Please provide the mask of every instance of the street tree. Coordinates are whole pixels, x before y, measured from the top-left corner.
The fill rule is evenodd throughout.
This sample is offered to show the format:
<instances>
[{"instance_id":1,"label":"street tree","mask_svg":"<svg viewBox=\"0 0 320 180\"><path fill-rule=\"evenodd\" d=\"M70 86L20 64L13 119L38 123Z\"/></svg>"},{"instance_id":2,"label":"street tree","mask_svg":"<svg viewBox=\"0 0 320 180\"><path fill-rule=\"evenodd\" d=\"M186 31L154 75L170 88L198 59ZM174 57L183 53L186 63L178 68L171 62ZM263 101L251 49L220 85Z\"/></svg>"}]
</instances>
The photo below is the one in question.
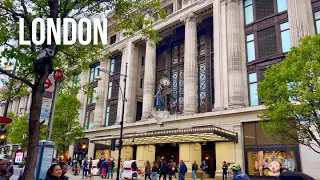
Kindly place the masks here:
<instances>
[{"instance_id":1,"label":"street tree","mask_svg":"<svg viewBox=\"0 0 320 180\"><path fill-rule=\"evenodd\" d=\"M9 112L8 115L9 118L12 118L13 122L5 126L5 128L7 131L7 139L10 143L14 144L18 144L23 148L21 149L26 149L28 144L28 130L29 132L27 118L28 118L28 114L21 116L14 115L14 113L13 112ZM40 129L40 139L45 139L46 137L46 132L47 128L43 126Z\"/></svg>"},{"instance_id":2,"label":"street tree","mask_svg":"<svg viewBox=\"0 0 320 180\"><path fill-rule=\"evenodd\" d=\"M64 94L60 94L57 100L56 108L55 113L53 124L52 141L54 141L56 145L56 150L65 154L68 150L69 145L80 140L80 138L84 137L84 134L83 129L80 125L78 118L79 118L79 114L78 110L80 109L81 105L80 101L77 99L76 95L68 93L62 93Z\"/></svg>"},{"instance_id":3,"label":"street tree","mask_svg":"<svg viewBox=\"0 0 320 180\"><path fill-rule=\"evenodd\" d=\"M264 75L264 80L259 85L258 91L262 101L267 108L260 117L262 120L261 124L262 128L271 138L279 140L280 136L283 142L293 141L308 146L315 152L320 153L320 119L319 121L320 113L320 35L315 36L308 36L302 39L299 46L291 48L287 55L286 59L280 63L269 68Z\"/></svg>"},{"instance_id":4,"label":"street tree","mask_svg":"<svg viewBox=\"0 0 320 180\"><path fill-rule=\"evenodd\" d=\"M59 68L65 71L67 76L71 77L75 72L79 72L84 68L88 68L89 64L103 59L102 54L103 47L100 41L98 45L89 44L85 46L77 42L73 45L56 45L54 42L50 44L46 42L41 45L35 45L32 41L30 45L19 45L19 18L23 18L24 26L24 39L28 40L32 39L32 32L39 32L39 26L32 26L33 20L39 17L43 19L52 18L56 26L58 18L74 18L77 23L81 17L95 17L109 10L113 10L113 18L108 20L114 25L110 26L116 31L122 30L125 35L132 35L138 31L144 35L156 41L159 40L156 31L152 30L152 24L156 17L165 18L166 14L160 5L160 0L138 0L134 1L124 0L0 0L0 47L5 49L1 52L0 63L6 65L10 65L14 63L16 68L16 74L10 71L5 69L1 66L0 73L22 82L30 87L32 95L28 129L28 154L23 179L26 180L34 179L34 171L36 164L37 152L40 136L40 123L39 121L44 90L44 84L48 76L54 69ZM52 33L50 33L51 39L55 39ZM37 58L41 51L41 58Z\"/></svg>"}]
</instances>

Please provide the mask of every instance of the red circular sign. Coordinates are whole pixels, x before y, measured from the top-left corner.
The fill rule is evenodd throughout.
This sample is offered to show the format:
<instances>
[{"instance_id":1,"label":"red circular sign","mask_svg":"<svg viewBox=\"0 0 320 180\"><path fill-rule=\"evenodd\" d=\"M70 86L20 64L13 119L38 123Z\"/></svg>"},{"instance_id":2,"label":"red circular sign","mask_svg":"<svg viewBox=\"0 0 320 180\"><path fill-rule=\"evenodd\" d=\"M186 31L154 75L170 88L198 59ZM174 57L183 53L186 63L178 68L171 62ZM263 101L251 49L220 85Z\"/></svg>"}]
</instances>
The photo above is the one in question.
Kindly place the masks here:
<instances>
[{"instance_id":1,"label":"red circular sign","mask_svg":"<svg viewBox=\"0 0 320 180\"><path fill-rule=\"evenodd\" d=\"M64 74L62 70L58 69L59 70L55 70L54 73L54 79L57 81L61 81L63 79L64 75Z\"/></svg>"}]
</instances>

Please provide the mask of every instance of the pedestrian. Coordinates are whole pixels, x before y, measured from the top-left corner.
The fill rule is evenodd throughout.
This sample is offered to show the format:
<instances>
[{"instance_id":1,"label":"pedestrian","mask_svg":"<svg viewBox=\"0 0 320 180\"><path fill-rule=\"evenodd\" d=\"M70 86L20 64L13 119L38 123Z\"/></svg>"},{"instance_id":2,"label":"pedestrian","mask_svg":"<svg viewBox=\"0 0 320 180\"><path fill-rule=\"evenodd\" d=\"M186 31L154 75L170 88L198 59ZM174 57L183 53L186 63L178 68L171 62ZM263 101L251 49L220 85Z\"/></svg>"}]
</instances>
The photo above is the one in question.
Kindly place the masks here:
<instances>
[{"instance_id":1,"label":"pedestrian","mask_svg":"<svg viewBox=\"0 0 320 180\"><path fill-rule=\"evenodd\" d=\"M207 166L205 161L203 161L203 162L200 166L201 170L202 168L203 175L201 179L202 180L206 180L206 173L207 175L208 166Z\"/></svg>"},{"instance_id":2,"label":"pedestrian","mask_svg":"<svg viewBox=\"0 0 320 180\"><path fill-rule=\"evenodd\" d=\"M166 179L168 172L168 166L167 162L163 160L160 171L163 177L163 180L167 180ZM160 180L160 178L158 179Z\"/></svg>"},{"instance_id":3,"label":"pedestrian","mask_svg":"<svg viewBox=\"0 0 320 180\"><path fill-rule=\"evenodd\" d=\"M233 164L230 168L233 172L234 179L232 180L250 180L249 176L241 171L241 166L238 164Z\"/></svg>"},{"instance_id":4,"label":"pedestrian","mask_svg":"<svg viewBox=\"0 0 320 180\"><path fill-rule=\"evenodd\" d=\"M152 180L157 180L157 175L159 171L158 165L156 161L153 162L152 173Z\"/></svg>"},{"instance_id":5,"label":"pedestrian","mask_svg":"<svg viewBox=\"0 0 320 180\"><path fill-rule=\"evenodd\" d=\"M72 163L72 158L70 156L68 159L68 166L70 167Z\"/></svg>"},{"instance_id":6,"label":"pedestrian","mask_svg":"<svg viewBox=\"0 0 320 180\"><path fill-rule=\"evenodd\" d=\"M181 161L180 159L180 169L179 176L179 180L185 180L185 175L187 172L187 167L182 159Z\"/></svg>"},{"instance_id":7,"label":"pedestrian","mask_svg":"<svg viewBox=\"0 0 320 180\"><path fill-rule=\"evenodd\" d=\"M163 166L164 160L162 157L160 161L159 174L159 180L161 180L162 175L163 177L162 171L163 170L161 170Z\"/></svg>"},{"instance_id":8,"label":"pedestrian","mask_svg":"<svg viewBox=\"0 0 320 180\"><path fill-rule=\"evenodd\" d=\"M104 159L101 165L102 172L102 176L101 176L104 180L106 177L107 165L107 161Z\"/></svg>"},{"instance_id":9,"label":"pedestrian","mask_svg":"<svg viewBox=\"0 0 320 180\"><path fill-rule=\"evenodd\" d=\"M83 165L83 169L82 178L86 177L87 173L88 174L90 169L89 168L89 164L87 160L85 160Z\"/></svg>"},{"instance_id":10,"label":"pedestrian","mask_svg":"<svg viewBox=\"0 0 320 180\"><path fill-rule=\"evenodd\" d=\"M6 168L7 168L9 175L10 178L14 173L14 169L11 162L9 161L11 160L5 160L6 164Z\"/></svg>"},{"instance_id":11,"label":"pedestrian","mask_svg":"<svg viewBox=\"0 0 320 180\"><path fill-rule=\"evenodd\" d=\"M225 160L224 162L223 160L223 167L222 165L223 175L223 180L227 180L227 177L228 165Z\"/></svg>"},{"instance_id":12,"label":"pedestrian","mask_svg":"<svg viewBox=\"0 0 320 180\"><path fill-rule=\"evenodd\" d=\"M145 180L146 180L148 176L149 180L151 180L151 166L149 161L146 161L145 170Z\"/></svg>"},{"instance_id":13,"label":"pedestrian","mask_svg":"<svg viewBox=\"0 0 320 180\"><path fill-rule=\"evenodd\" d=\"M52 164L48 170L46 174L46 176L45 180L60 180L60 178L62 175L62 170L60 166L58 165L60 164Z\"/></svg>"},{"instance_id":14,"label":"pedestrian","mask_svg":"<svg viewBox=\"0 0 320 180\"><path fill-rule=\"evenodd\" d=\"M173 174L172 174L177 180L176 172L176 167L177 169L176 164L175 162L172 162L172 168Z\"/></svg>"},{"instance_id":15,"label":"pedestrian","mask_svg":"<svg viewBox=\"0 0 320 180\"><path fill-rule=\"evenodd\" d=\"M113 170L112 166L112 162L110 158L109 158L107 162L107 171L108 175L107 173L107 179L112 178L110 179L114 178L112 176L112 168Z\"/></svg>"},{"instance_id":16,"label":"pedestrian","mask_svg":"<svg viewBox=\"0 0 320 180\"><path fill-rule=\"evenodd\" d=\"M9 179L9 173L6 167L5 160L5 159L3 155L0 155L0 180L5 180Z\"/></svg>"},{"instance_id":17,"label":"pedestrian","mask_svg":"<svg viewBox=\"0 0 320 180\"><path fill-rule=\"evenodd\" d=\"M195 160L193 164L192 163L192 167L193 179L196 180L197 180L197 175L198 165Z\"/></svg>"},{"instance_id":18,"label":"pedestrian","mask_svg":"<svg viewBox=\"0 0 320 180\"><path fill-rule=\"evenodd\" d=\"M98 172L98 176L101 176L101 165L103 161L103 160L102 156L99 160L98 165L97 163Z\"/></svg>"},{"instance_id":19,"label":"pedestrian","mask_svg":"<svg viewBox=\"0 0 320 180\"><path fill-rule=\"evenodd\" d=\"M69 179L66 175L66 174L68 170L68 166L66 165L64 165L60 168L62 168L62 174L60 178L62 180L69 180Z\"/></svg>"}]
</instances>

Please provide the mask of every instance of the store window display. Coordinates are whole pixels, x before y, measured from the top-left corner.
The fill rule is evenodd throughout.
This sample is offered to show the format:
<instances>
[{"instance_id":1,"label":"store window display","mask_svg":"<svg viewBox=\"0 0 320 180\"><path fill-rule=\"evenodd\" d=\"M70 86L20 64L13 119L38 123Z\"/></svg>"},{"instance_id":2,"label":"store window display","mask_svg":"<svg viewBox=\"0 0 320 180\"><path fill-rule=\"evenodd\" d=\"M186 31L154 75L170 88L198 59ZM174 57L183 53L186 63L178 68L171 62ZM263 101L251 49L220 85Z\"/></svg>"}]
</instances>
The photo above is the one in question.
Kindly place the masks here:
<instances>
[{"instance_id":1,"label":"store window display","mask_svg":"<svg viewBox=\"0 0 320 180\"><path fill-rule=\"evenodd\" d=\"M248 169L249 175L254 176L279 176L280 174L280 170L281 168L285 168L291 171L297 171L296 162L296 152L294 151L255 151L257 152L248 151Z\"/></svg>"}]
</instances>

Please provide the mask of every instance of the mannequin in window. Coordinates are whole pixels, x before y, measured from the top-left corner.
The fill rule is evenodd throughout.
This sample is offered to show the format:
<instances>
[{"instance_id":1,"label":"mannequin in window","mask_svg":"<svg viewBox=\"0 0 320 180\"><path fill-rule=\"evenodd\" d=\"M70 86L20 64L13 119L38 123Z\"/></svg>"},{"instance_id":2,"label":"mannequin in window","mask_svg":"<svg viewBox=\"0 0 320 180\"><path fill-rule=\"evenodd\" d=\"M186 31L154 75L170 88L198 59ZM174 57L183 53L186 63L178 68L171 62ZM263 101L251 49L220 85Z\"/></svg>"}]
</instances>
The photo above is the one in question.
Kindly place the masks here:
<instances>
[{"instance_id":1,"label":"mannequin in window","mask_svg":"<svg viewBox=\"0 0 320 180\"><path fill-rule=\"evenodd\" d=\"M155 98L156 98L156 109L164 110L164 108L162 96L162 87L160 84L158 87L158 90L155 96L152 97Z\"/></svg>"}]
</instances>

